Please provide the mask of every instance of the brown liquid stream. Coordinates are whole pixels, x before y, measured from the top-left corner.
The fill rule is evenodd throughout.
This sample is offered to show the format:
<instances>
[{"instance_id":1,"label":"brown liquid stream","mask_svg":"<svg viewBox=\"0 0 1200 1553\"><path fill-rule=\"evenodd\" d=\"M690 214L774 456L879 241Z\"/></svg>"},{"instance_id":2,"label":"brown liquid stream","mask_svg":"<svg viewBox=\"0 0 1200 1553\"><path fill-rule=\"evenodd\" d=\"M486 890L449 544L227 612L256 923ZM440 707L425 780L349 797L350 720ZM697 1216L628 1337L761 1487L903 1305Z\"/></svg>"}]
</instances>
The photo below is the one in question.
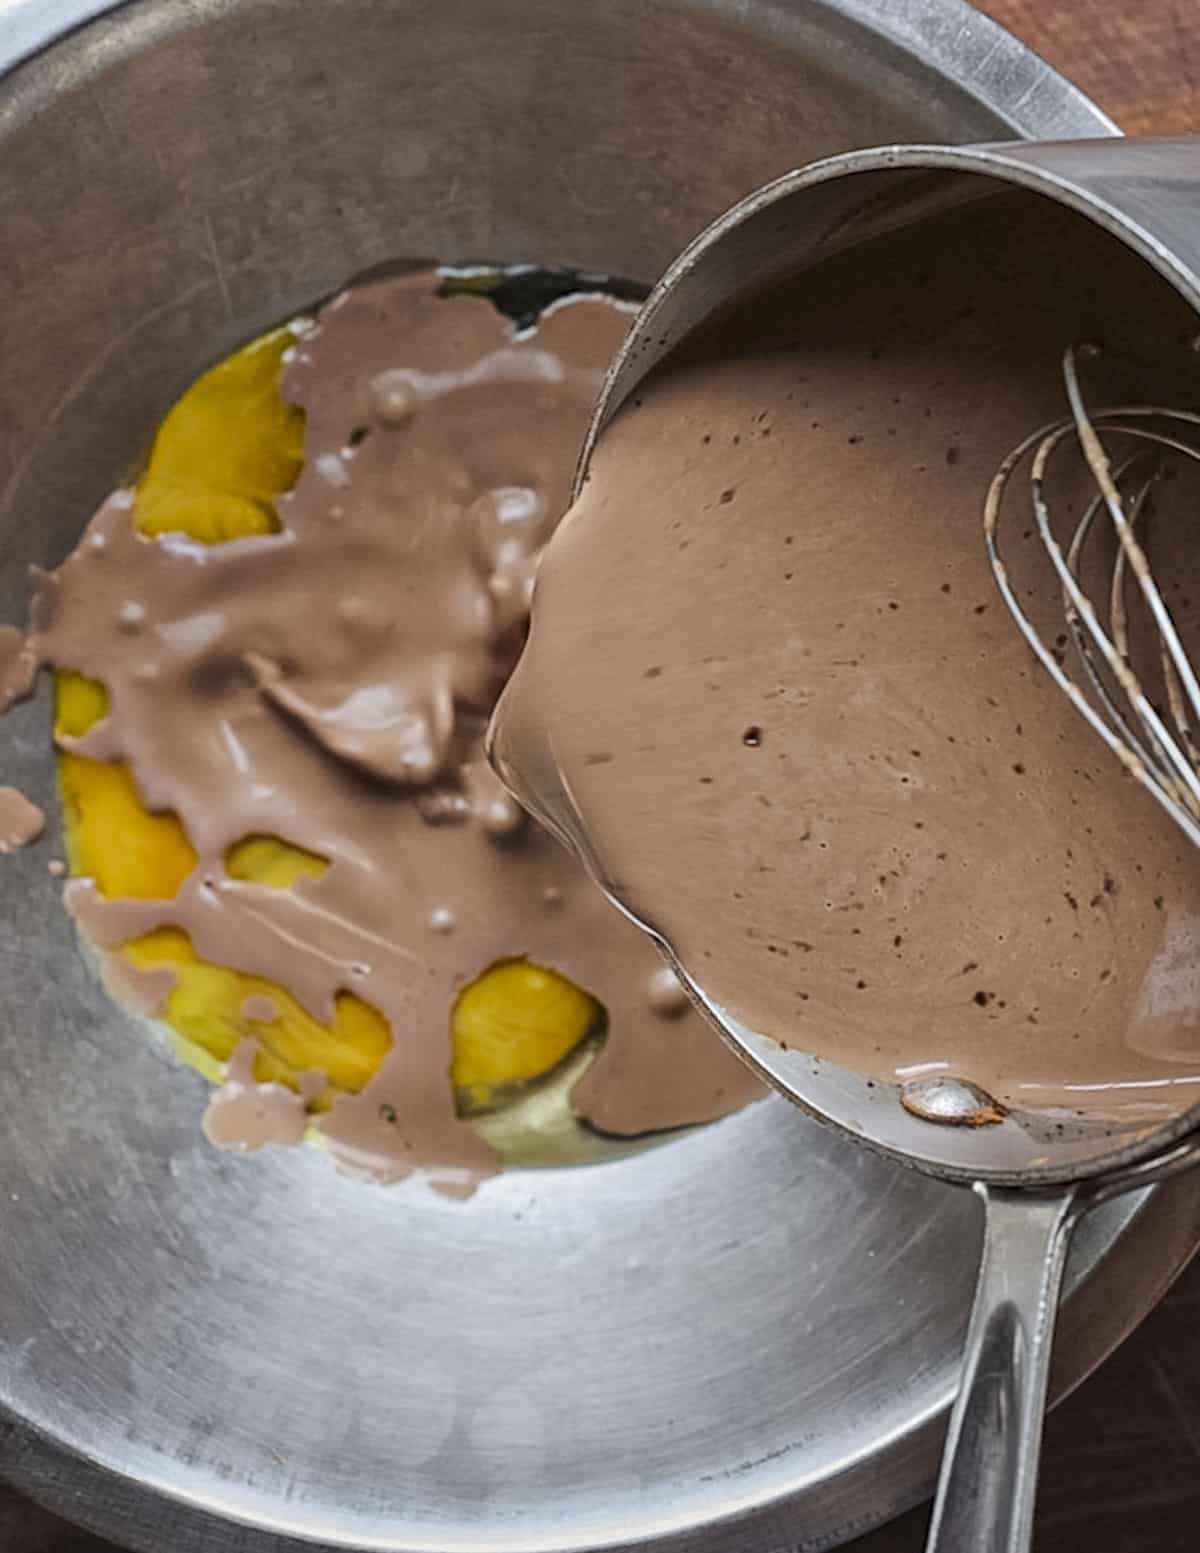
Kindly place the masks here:
<instances>
[{"instance_id":1,"label":"brown liquid stream","mask_svg":"<svg viewBox=\"0 0 1200 1553\"><path fill-rule=\"evenodd\" d=\"M1157 1119L1200 1099L1200 863L1183 837L1090 732L1035 663L1002 604L984 554L980 513L992 472L1021 437L1066 413L1059 362L1065 345L1103 338L1112 396L1195 407L1200 398L1194 317L1172 289L1089 223L1033 197L1015 196L946 217L832 261L760 300L643 383L600 440L585 489L543 559L529 645L496 715L493 755L522 800L575 844L626 907L662 934L704 992L748 1027L881 1080L948 1070L1020 1108ZM1151 552L1185 635L1197 627L1196 481L1182 478L1159 495ZM1026 511L1007 528L1011 568L1045 634L1065 645L1062 606ZM1076 470L1052 494L1079 513L1087 482Z\"/></svg>"},{"instance_id":2,"label":"brown liquid stream","mask_svg":"<svg viewBox=\"0 0 1200 1553\"><path fill-rule=\"evenodd\" d=\"M323 1021L346 989L377 1007L392 1023L394 1048L361 1095L342 1097L316 1125L348 1167L391 1180L422 1166L441 1190L463 1191L496 1166L494 1151L454 1113L448 1074L450 1008L463 985L496 960L523 953L586 986L608 1009L608 1041L572 1095L580 1117L620 1136L708 1120L758 1094L756 1084L691 1010L666 1019L656 954L604 900L566 851L525 819L482 759L481 731L523 641L534 564L560 513L600 375L627 328L628 310L602 298L571 298L548 309L536 330L518 334L483 298L435 296L440 277L429 272L365 284L336 297L291 353L282 392L307 412L305 467L295 490L277 501L280 532L209 547L175 534L147 540L132 530L130 492L118 492L100 508L71 557L41 583L28 642L4 641L2 671L20 686L30 661L83 670L108 686L111 714L68 748L99 759L128 761L147 808L178 813L200 858L173 901L105 900L83 879L67 885L68 904L91 941L111 947L162 925L184 929L204 959L277 981ZM251 1146L298 1133L303 1102L285 1091L257 1094L240 1047L226 1091L209 1116L210 1134ZM331 860L326 873L281 891L226 876L227 848L250 834L272 834ZM140 1001L162 997L161 979L140 980Z\"/></svg>"}]
</instances>

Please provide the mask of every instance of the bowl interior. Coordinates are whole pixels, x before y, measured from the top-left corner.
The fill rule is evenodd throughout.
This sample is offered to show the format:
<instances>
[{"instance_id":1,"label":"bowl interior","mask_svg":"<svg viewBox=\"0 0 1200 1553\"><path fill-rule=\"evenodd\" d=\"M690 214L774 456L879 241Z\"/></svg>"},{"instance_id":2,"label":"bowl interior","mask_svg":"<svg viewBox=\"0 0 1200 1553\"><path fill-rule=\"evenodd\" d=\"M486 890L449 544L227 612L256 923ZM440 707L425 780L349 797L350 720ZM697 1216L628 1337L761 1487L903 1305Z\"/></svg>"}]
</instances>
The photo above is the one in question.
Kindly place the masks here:
<instances>
[{"instance_id":1,"label":"bowl interior","mask_svg":"<svg viewBox=\"0 0 1200 1553\"><path fill-rule=\"evenodd\" d=\"M973 1272L977 1227L970 1197L893 1168L771 1101L647 1155L591 1169L505 1174L460 1206L412 1184L376 1191L343 1179L307 1150L246 1161L214 1153L198 1133L204 1086L111 1005L77 947L46 865L50 843L4 861L2 1052L10 1102L0 1146L11 1254L0 1267L0 1404L21 1423L6 1468L36 1493L138 1547L272 1548L305 1542L366 1549L575 1548L734 1538L755 1522L762 1544L819 1546L900 1506L924 1486L933 1444L920 1427L946 1403ZM984 139L1036 128L1102 133L1106 123L1070 88L957 0L873 8L865 4L615 0L587 8L558 0L137 0L72 31L0 82L0 312L9 370L0 378L0 590L5 618L23 619L29 564L55 564L184 384L218 354L372 264L402 256L576 264L649 281L702 225L754 185L834 149L900 139ZM7 720L5 778L54 808L45 696ZM1176 1221L1127 1291L1144 1305L1190 1248L1192 1220ZM1077 1282L1139 1212L1129 1204L1097 1219L1078 1249ZM1069 1379L1114 1341L1126 1318L1119 1299L1067 1356ZM43 17L65 26L93 6L40 0Z\"/></svg>"}]
</instances>

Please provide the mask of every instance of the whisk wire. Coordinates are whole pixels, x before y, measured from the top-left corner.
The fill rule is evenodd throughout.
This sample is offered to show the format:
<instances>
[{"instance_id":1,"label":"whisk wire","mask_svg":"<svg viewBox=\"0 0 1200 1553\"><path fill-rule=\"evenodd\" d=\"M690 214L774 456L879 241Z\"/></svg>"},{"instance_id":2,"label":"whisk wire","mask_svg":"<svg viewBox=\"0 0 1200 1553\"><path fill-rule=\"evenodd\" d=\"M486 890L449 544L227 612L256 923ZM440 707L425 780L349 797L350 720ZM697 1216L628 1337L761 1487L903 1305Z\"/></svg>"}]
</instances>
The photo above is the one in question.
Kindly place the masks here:
<instances>
[{"instance_id":1,"label":"whisk wire","mask_svg":"<svg viewBox=\"0 0 1200 1553\"><path fill-rule=\"evenodd\" d=\"M1075 352L1070 347L1064 352L1063 369L1069 404L1085 458L1099 486L1121 545L1195 715L1200 717L1200 683L1180 641L1173 619L1154 580L1149 561L1125 512L1121 493L1113 478L1109 459L1086 409L1079 383ZM1112 430L1135 436L1143 436L1167 446L1186 457L1200 458L1200 454L1188 444L1137 428L1121 428L1114 415L1124 412L1110 412L1105 418ZM1158 412L1164 418L1200 425L1200 418L1187 412ZM1154 415L1151 407L1138 412L1142 415Z\"/></svg>"},{"instance_id":2,"label":"whisk wire","mask_svg":"<svg viewBox=\"0 0 1200 1553\"><path fill-rule=\"evenodd\" d=\"M1065 598L1066 622L1074 646L1092 691L1123 738L1147 765L1156 765L1159 759L1143 742L1109 690L1097 662L1096 651L1079 613L1067 594ZM1128 658L1127 625L1123 593L1124 553L1119 551L1114 571L1109 601L1110 632L1119 653ZM1074 533L1065 559L1072 575L1078 577L1084 548L1096 518L1105 509L1102 495L1098 493L1089 504ZM1126 460L1117 473L1117 479L1123 478L1138 460L1135 456ZM1135 505L1144 505L1144 494L1148 487L1143 487L1135 501Z\"/></svg>"},{"instance_id":3,"label":"whisk wire","mask_svg":"<svg viewBox=\"0 0 1200 1553\"><path fill-rule=\"evenodd\" d=\"M1063 422L1056 432L1046 437L1036 450L1031 478L1031 500L1040 537L1062 584L1068 620L1079 621L1098 650L1148 736L1152 752L1149 756L1139 740L1132 740L1137 757L1174 791L1177 798L1191 806L1185 794L1191 789L1200 808L1200 779L1189 766L1159 714L1150 701L1130 663L1101 624L1092 600L1084 591L1077 575L1067 565L1060 544L1052 530L1050 511L1044 495L1044 481L1049 458L1073 436L1075 428L1072 422Z\"/></svg>"},{"instance_id":4,"label":"whisk wire","mask_svg":"<svg viewBox=\"0 0 1200 1553\"><path fill-rule=\"evenodd\" d=\"M1190 713L1187 697L1167 641L1160 639L1160 663L1172 718L1193 766L1200 766L1200 753L1192 737L1192 730L1200 713L1192 700ZM1150 443L1162 450L1200 462L1200 451L1189 444L1159 431L1140 426L1129 426L1114 422L1109 429ZM1123 546L1116 555L1113 580L1113 606L1110 610L1110 620L1124 628L1126 623L1124 592L1127 570L1127 555ZM1130 524L1136 529L1149 492L1148 482L1130 509ZM1114 630L1114 637L1121 652L1129 658L1128 634ZM1200 419L1185 412L1175 412L1179 419L1200 424ZM1119 487L1123 472L1118 470L1114 476Z\"/></svg>"},{"instance_id":5,"label":"whisk wire","mask_svg":"<svg viewBox=\"0 0 1200 1553\"><path fill-rule=\"evenodd\" d=\"M1154 576L1138 530L1146 527L1153 484L1161 472L1160 454L1200 462L1200 449L1185 437L1200 426L1200 414L1155 406L1121 405L1088 412L1079 381L1076 349L1068 347L1062 362L1070 416L1031 433L1007 456L993 478L983 509L987 554L1003 600L1039 662L1105 744L1196 845L1200 845L1200 761L1191 730L1200 724L1200 684ZM1036 531L1061 587L1066 625L1092 696L1069 675L1059 654L1049 649L1019 599L997 541L1004 499L1018 468L1030 462L1030 498ZM1073 445L1081 450L1097 488L1064 551L1055 531L1045 485L1052 460ZM1134 646L1127 603L1131 575L1159 643L1158 655L1171 725L1164 720L1146 692L1133 664ZM1107 513L1117 544L1108 588L1106 629L1082 582L1084 555L1101 511ZM1100 430L1144 444L1114 464L1100 436ZM1102 669L1101 662L1128 708L1123 710Z\"/></svg>"}]
</instances>

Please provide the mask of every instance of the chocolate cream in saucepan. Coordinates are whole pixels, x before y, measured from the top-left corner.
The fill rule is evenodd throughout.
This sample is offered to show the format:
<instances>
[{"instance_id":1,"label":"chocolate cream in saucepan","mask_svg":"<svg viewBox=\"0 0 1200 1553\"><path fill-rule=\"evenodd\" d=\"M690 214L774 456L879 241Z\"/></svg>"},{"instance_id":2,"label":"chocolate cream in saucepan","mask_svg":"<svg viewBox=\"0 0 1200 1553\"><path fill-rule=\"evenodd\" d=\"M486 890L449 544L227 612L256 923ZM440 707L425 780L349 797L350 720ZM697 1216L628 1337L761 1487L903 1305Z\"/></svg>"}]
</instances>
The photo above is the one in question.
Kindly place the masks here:
<instances>
[{"instance_id":1,"label":"chocolate cream in saucepan","mask_svg":"<svg viewBox=\"0 0 1200 1553\"><path fill-rule=\"evenodd\" d=\"M663 935L704 992L748 1027L881 1080L941 1069L974 1080L1005 1103L1069 1112L1080 1104L1152 1118L1200 1099L1200 858L1088 729L1035 662L1004 607L985 558L980 513L992 472L1020 438L1066 413L1059 357L1072 341L1105 341L1092 396L1198 403L1197 319L1167 285L1092 225L1033 196L1004 196L842 255L766 296L654 372L601 436L584 491L542 560L529 645L497 713L492 751L506 782L596 865L622 903ZM1195 484L1181 478L1160 492L1151 553L1182 624L1194 631L1200 598ZM1066 646L1062 608L1025 510L1006 529L1012 569L1049 641ZM1079 512L1085 481L1071 476L1052 495Z\"/></svg>"},{"instance_id":2,"label":"chocolate cream in saucepan","mask_svg":"<svg viewBox=\"0 0 1200 1553\"><path fill-rule=\"evenodd\" d=\"M82 755L129 762L147 808L177 813L199 857L174 901L104 900L86 879L68 884L68 904L93 942L112 947L164 924L185 929L202 958L281 983L319 1020L348 989L381 1010L393 1028L394 1048L361 1096L343 1096L317 1125L348 1160L390 1176L421 1165L449 1187L495 1168L493 1150L455 1115L448 1076L450 1008L464 984L497 960L521 954L562 971L605 1004L608 1040L573 1093L579 1116L623 1136L714 1118L758 1094L757 1083L662 979L658 956L634 926L619 918L560 844L526 821L482 757L483 725L522 645L534 562L566 502L573 465L602 372L628 326L628 310L602 297L566 299L520 335L484 298L436 296L440 276L429 272L360 285L332 301L297 343L282 380L283 397L306 410L305 468L294 491L278 500L279 532L208 547L179 535L143 539L131 527L132 492L118 491L98 510L73 554L42 582L28 642L4 641L6 673L19 689L31 661L84 670L109 688L111 713L83 737L60 741ZM299 1136L304 1096L252 1083L251 1052L242 1050L208 1123L215 1136L252 1142ZM229 846L254 834L274 835L332 860L326 872L281 891L226 876ZM146 1006L159 1005L171 982L114 963L112 982Z\"/></svg>"}]
</instances>

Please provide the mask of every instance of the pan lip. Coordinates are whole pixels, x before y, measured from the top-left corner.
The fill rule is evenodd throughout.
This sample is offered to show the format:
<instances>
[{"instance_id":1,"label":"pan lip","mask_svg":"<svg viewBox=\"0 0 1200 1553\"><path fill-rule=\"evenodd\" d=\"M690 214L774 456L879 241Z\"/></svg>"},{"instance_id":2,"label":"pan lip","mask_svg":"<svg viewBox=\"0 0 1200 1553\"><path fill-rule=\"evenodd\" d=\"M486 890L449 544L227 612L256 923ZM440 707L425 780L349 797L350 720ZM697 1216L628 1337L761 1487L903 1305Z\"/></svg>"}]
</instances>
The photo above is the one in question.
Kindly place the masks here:
<instances>
[{"instance_id":1,"label":"pan lip","mask_svg":"<svg viewBox=\"0 0 1200 1553\"><path fill-rule=\"evenodd\" d=\"M749 1044L776 1047L771 1037L747 1030L745 1041L730 1028L739 1023L703 991L664 934L620 899L611 889L591 849L546 821L565 845L569 845L611 904L652 940L679 977L695 1007L725 1044L775 1093L811 1119L834 1130L856 1146L905 1169L951 1187L966 1188L977 1186L1026 1189L1032 1194L1043 1194L1119 1175L1142 1164L1150 1166L1173 1146L1193 1137L1200 1140L1200 1101L1181 1111L1168 1122L1141 1135L1136 1142L1088 1159L1076 1168L1031 1167L1021 1170L942 1163L888 1144L848 1123L797 1091ZM828 1069L838 1065L794 1047L787 1049L787 1058L821 1063ZM900 1086L875 1083L874 1088L891 1091L898 1106ZM1119 1191L1134 1191L1140 1183L1131 1181Z\"/></svg>"},{"instance_id":2,"label":"pan lip","mask_svg":"<svg viewBox=\"0 0 1200 1553\"><path fill-rule=\"evenodd\" d=\"M397 1538L366 1543L351 1539L320 1543L263 1520L237 1521L198 1494L131 1475L4 1408L0 1430L16 1448L6 1452L3 1475L32 1498L122 1541L135 1536L140 1547L160 1549L167 1534L174 1553L220 1544L241 1547L251 1534L260 1553L298 1553L321 1545L350 1553L372 1547L396 1553L418 1546ZM956 84L1017 134L1032 135L1051 127L1062 134L1116 134L1115 126L1082 92L1001 27L961 0L901 0L884 8L877 0L821 0L822 9L882 38L909 57L920 55L932 72L949 76L955 22L970 24L977 56L994 73ZM1156 1189L1127 1205L1090 1267L1087 1283L1116 1272L1139 1279L1137 1298L1110 1329L1063 1334L1090 1346L1068 1381L1076 1385L1136 1323L1185 1264L1200 1238L1200 1205L1190 1204L1183 1216L1170 1205L1180 1200L1180 1186ZM152 0L17 0L16 8L0 18L0 80L17 67L54 48L71 34L118 22L117 14L153 8ZM898 1453L919 1449L920 1462L890 1460L891 1496L868 1517L821 1539L829 1547L851 1532L863 1532L917 1501L931 1479L939 1417L949 1400L949 1385L887 1445ZM607 1547L680 1549L732 1538L791 1512L799 1486L796 1479L780 1483L778 1492L720 1518L699 1520ZM1158 1268L1153 1289L1145 1288L1146 1256L1137 1254L1138 1241L1157 1246L1157 1222L1171 1227L1171 1254ZM859 1473L874 1451L844 1463L847 1480ZM920 32L921 22L951 23L932 36ZM177 1530L166 1521L174 1508L188 1518ZM1022 65L1024 74L1010 81L1002 73L1006 65ZM990 89L993 79L1007 86L1008 96ZM1048 99L1054 114L1041 112ZM578 1543L577 1550L602 1544Z\"/></svg>"},{"instance_id":3,"label":"pan lip","mask_svg":"<svg viewBox=\"0 0 1200 1553\"><path fill-rule=\"evenodd\" d=\"M1090 191L1064 173L1046 170L1021 153L1027 142L1019 141L953 145L931 142L887 143L824 157L783 174L753 191L723 212L689 242L654 285L606 373L581 450L572 489L572 502L579 497L598 438L635 384L621 385L624 374L655 325L660 311L711 249L750 219L785 200L830 183L859 176L889 172L940 172L975 177L1042 195L1086 218L1132 251L1173 286L1193 310L1200 314L1200 278L1180 264L1170 250L1109 200ZM1082 136L1043 144L1065 146L1108 142L1121 135ZM1184 142L1195 137L1139 137L1139 144Z\"/></svg>"}]
</instances>

